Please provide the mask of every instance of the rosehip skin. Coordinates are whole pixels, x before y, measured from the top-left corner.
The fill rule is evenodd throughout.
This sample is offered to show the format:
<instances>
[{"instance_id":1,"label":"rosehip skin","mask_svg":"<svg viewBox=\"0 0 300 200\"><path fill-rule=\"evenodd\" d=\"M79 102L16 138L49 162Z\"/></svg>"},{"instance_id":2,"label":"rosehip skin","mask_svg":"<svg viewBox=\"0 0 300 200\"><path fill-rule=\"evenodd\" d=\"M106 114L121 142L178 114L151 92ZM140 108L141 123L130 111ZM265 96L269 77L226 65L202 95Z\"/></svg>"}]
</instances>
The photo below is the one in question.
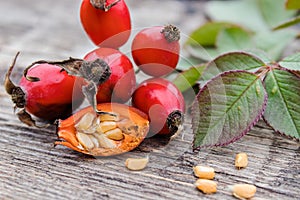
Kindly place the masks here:
<instances>
[{"instance_id":1,"label":"rosehip skin","mask_svg":"<svg viewBox=\"0 0 300 200\"><path fill-rule=\"evenodd\" d=\"M81 91L81 80L73 76L68 75L64 70L57 66L48 64L41 64L35 66L28 71L27 76L38 77L41 81L33 82L29 81L23 76L20 81L20 86L25 93L26 97L26 101L25 108L28 112L42 119L51 121L57 119L63 119L70 116L72 114L72 110L77 108L83 101L84 97Z\"/></svg>"},{"instance_id":2,"label":"rosehip skin","mask_svg":"<svg viewBox=\"0 0 300 200\"><path fill-rule=\"evenodd\" d=\"M165 36L161 31L165 28L162 26L158 26L154 27L147 28L141 31L137 34L133 40L131 50L132 48L132 56L134 61L139 68L145 73L151 76L158 77L166 75L172 72L176 68L179 58L180 49L180 45L178 41L168 42Z\"/></svg>"},{"instance_id":3,"label":"rosehip skin","mask_svg":"<svg viewBox=\"0 0 300 200\"><path fill-rule=\"evenodd\" d=\"M91 61L95 60L95 59L99 58L105 61L109 66L111 70L111 74L108 80L98 86L97 101L98 103L111 102L125 103L130 99L132 94L134 91L136 84L136 79L135 74L132 63L127 56L123 54L119 51L111 48L98 48L88 53L84 58L84 60Z\"/></svg>"},{"instance_id":4,"label":"rosehip skin","mask_svg":"<svg viewBox=\"0 0 300 200\"><path fill-rule=\"evenodd\" d=\"M185 110L185 105L184 98L182 94L175 85L167 80L160 78L153 78L145 81L141 83L135 91L132 97L132 105L137 108L146 113L150 120L150 130L151 134L171 135L175 134L183 123L183 114Z\"/></svg>"},{"instance_id":5,"label":"rosehip skin","mask_svg":"<svg viewBox=\"0 0 300 200\"><path fill-rule=\"evenodd\" d=\"M80 17L82 25L85 31L93 43L98 46L103 47L108 47L116 49L125 44L130 36L131 30L131 23L130 14L127 6L124 0L121 0L114 5L106 11L102 9L96 8L90 3L90 0L83 0L81 5L80 12ZM114 0L107 0L105 5L110 5L116 1Z\"/></svg>"}]
</instances>

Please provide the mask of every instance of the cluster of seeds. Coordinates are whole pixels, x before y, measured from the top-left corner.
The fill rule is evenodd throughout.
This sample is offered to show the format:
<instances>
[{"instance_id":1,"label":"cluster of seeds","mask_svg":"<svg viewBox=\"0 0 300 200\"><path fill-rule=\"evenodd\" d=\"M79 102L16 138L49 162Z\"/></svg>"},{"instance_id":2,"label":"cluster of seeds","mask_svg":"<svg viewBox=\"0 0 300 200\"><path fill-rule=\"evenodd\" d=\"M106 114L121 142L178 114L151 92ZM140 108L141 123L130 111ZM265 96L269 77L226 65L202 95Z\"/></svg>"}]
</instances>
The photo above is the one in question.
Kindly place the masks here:
<instances>
[{"instance_id":1,"label":"cluster of seeds","mask_svg":"<svg viewBox=\"0 0 300 200\"><path fill-rule=\"evenodd\" d=\"M218 192L217 191L217 184L216 182L212 180L215 176L215 172L214 168L207 166L202 166L198 165L198 166L193 167L194 175L199 178L195 183L195 186L201 191L206 194L210 194ZM239 199L248 199L252 198L255 194L256 192L256 188L254 185L248 184L236 184L230 187L233 196ZM246 153L239 153L236 155L235 162L235 167L238 169L245 168L248 164L248 157Z\"/></svg>"},{"instance_id":2,"label":"cluster of seeds","mask_svg":"<svg viewBox=\"0 0 300 200\"><path fill-rule=\"evenodd\" d=\"M114 149L118 147L122 144L126 136L126 145L130 146L135 144L139 138L139 127L136 125L129 119L124 116L119 115L114 113L108 114L103 114L98 116L93 112L88 112L79 119L77 123L75 123L76 133L76 137L79 142L78 148L83 150L92 151L99 148L106 149Z\"/></svg>"},{"instance_id":3,"label":"cluster of seeds","mask_svg":"<svg viewBox=\"0 0 300 200\"><path fill-rule=\"evenodd\" d=\"M134 108L122 104L112 103L108 103L104 104L98 104L97 108L103 112L102 114L97 114L91 106L88 107L82 110L65 120L59 120L57 136L62 140L55 143L56 144L61 144L78 151L84 153L96 156L110 156L126 152L131 150L138 146L142 142L149 130L149 122L147 119L146 115Z\"/></svg>"},{"instance_id":4,"label":"cluster of seeds","mask_svg":"<svg viewBox=\"0 0 300 200\"><path fill-rule=\"evenodd\" d=\"M108 115L108 114L96 116L94 113L90 112L85 114L75 125L76 131L76 136L80 144L79 148L89 150L100 147L105 148L116 148L117 144L115 143L124 139L123 131L117 126L120 118L116 115Z\"/></svg>"}]
</instances>

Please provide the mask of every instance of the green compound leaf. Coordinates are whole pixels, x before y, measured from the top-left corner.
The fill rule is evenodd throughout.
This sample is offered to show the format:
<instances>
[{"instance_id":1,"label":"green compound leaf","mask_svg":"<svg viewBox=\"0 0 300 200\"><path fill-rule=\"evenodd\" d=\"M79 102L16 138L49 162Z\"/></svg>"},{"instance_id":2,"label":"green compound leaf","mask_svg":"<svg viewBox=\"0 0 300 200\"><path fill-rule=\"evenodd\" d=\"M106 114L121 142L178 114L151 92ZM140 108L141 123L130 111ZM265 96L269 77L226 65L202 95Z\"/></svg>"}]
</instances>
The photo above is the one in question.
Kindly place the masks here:
<instances>
[{"instance_id":1,"label":"green compound leaf","mask_svg":"<svg viewBox=\"0 0 300 200\"><path fill-rule=\"evenodd\" d=\"M216 45L219 51L223 53L231 51L243 50L250 49L253 47L253 43L251 37L251 33L239 27L233 27L229 28L224 28L219 34L217 38L217 41Z\"/></svg>"},{"instance_id":2,"label":"green compound leaf","mask_svg":"<svg viewBox=\"0 0 300 200\"><path fill-rule=\"evenodd\" d=\"M194 57L184 56L180 56L179 61L176 67L177 70L181 70L182 71L187 70L192 66L198 66L200 64L199 59L193 58Z\"/></svg>"},{"instance_id":3,"label":"green compound leaf","mask_svg":"<svg viewBox=\"0 0 300 200\"><path fill-rule=\"evenodd\" d=\"M264 82L268 96L268 101L264 116L265 121L276 131L285 135L295 138L300 139L300 77L287 70L283 70L276 69L269 71L264 81Z\"/></svg>"},{"instance_id":4,"label":"green compound leaf","mask_svg":"<svg viewBox=\"0 0 300 200\"><path fill-rule=\"evenodd\" d=\"M235 28L244 30L239 26L231 23L221 22L208 22L198 28L189 35L189 37L185 43L184 47L187 52L192 56L201 60L208 61L209 61L218 56L220 53L219 49L216 48L217 39L220 33L223 29L230 28Z\"/></svg>"},{"instance_id":5,"label":"green compound leaf","mask_svg":"<svg viewBox=\"0 0 300 200\"><path fill-rule=\"evenodd\" d=\"M283 29L285 30L281 30L272 32L267 32L256 35L254 39L257 48L262 50L266 52L270 57L271 59L275 61L280 59L282 54L284 50L287 46L289 44L297 37L297 32L293 30L289 30Z\"/></svg>"},{"instance_id":6,"label":"green compound leaf","mask_svg":"<svg viewBox=\"0 0 300 200\"><path fill-rule=\"evenodd\" d=\"M243 0L235 1L237 0L231 1L210 1L207 3L206 10L208 16L213 20L221 21L219 20L230 22L237 24L242 24L242 25L247 27L254 31L258 30L263 31L268 30L268 28L260 11L260 9L258 9L257 1L255 0Z\"/></svg>"},{"instance_id":7,"label":"green compound leaf","mask_svg":"<svg viewBox=\"0 0 300 200\"><path fill-rule=\"evenodd\" d=\"M178 75L174 80L173 82L181 92L183 92L190 88L194 86L199 79L203 71L206 66L205 65L201 65L196 67L191 67L190 69L186 70Z\"/></svg>"},{"instance_id":8,"label":"green compound leaf","mask_svg":"<svg viewBox=\"0 0 300 200\"><path fill-rule=\"evenodd\" d=\"M285 21L292 17L296 12L294 11L289 11L285 10L285 0L233 0L229 1L211 1L207 3L207 7L206 11L208 16L213 20L220 20L237 24L241 24L246 27L256 32L260 32L268 30L272 27L279 24L283 21ZM300 1L296 0L294 1Z\"/></svg>"},{"instance_id":9,"label":"green compound leaf","mask_svg":"<svg viewBox=\"0 0 300 200\"><path fill-rule=\"evenodd\" d=\"M191 33L188 40L186 42L187 45L192 45L211 46L215 46L217 36L222 29L230 27L238 27L237 25L229 23L223 22L209 22L201 26Z\"/></svg>"},{"instance_id":10,"label":"green compound leaf","mask_svg":"<svg viewBox=\"0 0 300 200\"><path fill-rule=\"evenodd\" d=\"M285 0L256 0L257 2L257 4L260 10L265 22L270 26L268 27L273 27L285 21L294 16L296 12L291 10L286 10L285 7Z\"/></svg>"},{"instance_id":11,"label":"green compound leaf","mask_svg":"<svg viewBox=\"0 0 300 200\"><path fill-rule=\"evenodd\" d=\"M187 45L183 47L185 48L185 49L189 54L189 55L197 59L199 59L205 61L209 61L216 57L220 54L216 48L214 47L208 47L204 48L203 46L197 45Z\"/></svg>"},{"instance_id":12,"label":"green compound leaf","mask_svg":"<svg viewBox=\"0 0 300 200\"><path fill-rule=\"evenodd\" d=\"M300 72L300 52L298 53L297 53L293 55L289 56L285 58L281 61L280 60L279 65L285 68L292 70L299 70Z\"/></svg>"},{"instance_id":13,"label":"green compound leaf","mask_svg":"<svg viewBox=\"0 0 300 200\"><path fill-rule=\"evenodd\" d=\"M193 146L194 150L204 147L225 145L233 142L237 140L247 133L252 127L261 117L266 105L267 97L262 81L259 77L252 73L244 71L232 71L228 72L225 72L214 78L205 85L200 91L195 99L192 108L192 124L194 136Z\"/></svg>"},{"instance_id":14,"label":"green compound leaf","mask_svg":"<svg viewBox=\"0 0 300 200\"><path fill-rule=\"evenodd\" d=\"M234 70L245 70L254 71L263 66L267 64L264 61L257 57L252 54L244 52L231 52L222 55L209 62L203 73L201 77L201 82L205 82L209 80L215 76L223 72Z\"/></svg>"}]
</instances>

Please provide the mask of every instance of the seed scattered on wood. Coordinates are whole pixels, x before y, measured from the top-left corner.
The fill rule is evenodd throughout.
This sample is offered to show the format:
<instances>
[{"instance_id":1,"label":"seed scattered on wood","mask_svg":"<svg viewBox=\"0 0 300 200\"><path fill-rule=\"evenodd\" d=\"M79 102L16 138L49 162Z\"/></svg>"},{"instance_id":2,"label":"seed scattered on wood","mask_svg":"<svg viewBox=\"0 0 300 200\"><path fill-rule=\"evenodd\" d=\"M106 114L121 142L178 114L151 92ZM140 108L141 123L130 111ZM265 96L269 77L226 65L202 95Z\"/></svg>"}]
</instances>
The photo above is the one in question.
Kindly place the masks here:
<instances>
[{"instance_id":1,"label":"seed scattered on wood","mask_svg":"<svg viewBox=\"0 0 300 200\"><path fill-rule=\"evenodd\" d=\"M195 182L195 186L201 191L206 194L210 194L218 192L217 191L217 183L215 181L204 179L199 179Z\"/></svg>"},{"instance_id":2,"label":"seed scattered on wood","mask_svg":"<svg viewBox=\"0 0 300 200\"><path fill-rule=\"evenodd\" d=\"M193 167L194 175L201 179L214 179L215 175L215 173L214 168L206 166L202 166L198 165L198 166Z\"/></svg>"},{"instance_id":3,"label":"seed scattered on wood","mask_svg":"<svg viewBox=\"0 0 300 200\"><path fill-rule=\"evenodd\" d=\"M236 155L235 162L235 167L237 167L239 169L247 167L248 163L248 157L246 153L239 153Z\"/></svg>"},{"instance_id":4,"label":"seed scattered on wood","mask_svg":"<svg viewBox=\"0 0 300 200\"><path fill-rule=\"evenodd\" d=\"M248 184L236 184L232 186L232 192L233 196L239 199L249 199L253 197L255 195L256 191L256 187L254 185Z\"/></svg>"},{"instance_id":5,"label":"seed scattered on wood","mask_svg":"<svg viewBox=\"0 0 300 200\"><path fill-rule=\"evenodd\" d=\"M126 167L131 170L136 171L144 169L147 165L149 161L149 158L147 157L145 158L130 158L126 159L125 164Z\"/></svg>"}]
</instances>

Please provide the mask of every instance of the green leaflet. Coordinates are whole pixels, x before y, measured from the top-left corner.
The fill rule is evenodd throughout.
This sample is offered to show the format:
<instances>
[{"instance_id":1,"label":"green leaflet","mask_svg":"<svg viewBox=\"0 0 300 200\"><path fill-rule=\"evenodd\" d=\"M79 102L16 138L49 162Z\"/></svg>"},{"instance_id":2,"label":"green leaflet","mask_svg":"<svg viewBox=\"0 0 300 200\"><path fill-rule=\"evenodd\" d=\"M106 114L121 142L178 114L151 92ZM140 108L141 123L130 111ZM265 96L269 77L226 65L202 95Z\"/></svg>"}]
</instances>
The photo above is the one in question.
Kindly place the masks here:
<instances>
[{"instance_id":1,"label":"green leaflet","mask_svg":"<svg viewBox=\"0 0 300 200\"><path fill-rule=\"evenodd\" d=\"M300 72L300 51L299 53L289 56L285 58L281 61L280 60L279 65L285 68L292 70L299 70Z\"/></svg>"},{"instance_id":2,"label":"green leaflet","mask_svg":"<svg viewBox=\"0 0 300 200\"><path fill-rule=\"evenodd\" d=\"M289 19L295 15L297 13L294 11L285 9L285 1L287 0L256 0L258 7L259 8L265 22L270 28L275 26Z\"/></svg>"},{"instance_id":3,"label":"green leaflet","mask_svg":"<svg viewBox=\"0 0 300 200\"><path fill-rule=\"evenodd\" d=\"M237 25L229 23L223 22L209 22L201 26L191 33L187 41L186 40L186 44L191 45L211 46L215 46L217 36L222 29L230 27L238 27Z\"/></svg>"},{"instance_id":4,"label":"green leaflet","mask_svg":"<svg viewBox=\"0 0 300 200\"><path fill-rule=\"evenodd\" d=\"M216 45L219 51L223 53L231 51L244 50L253 48L253 44L251 36L251 33L239 27L232 27L230 28L226 28L221 31L218 36L217 39Z\"/></svg>"},{"instance_id":5,"label":"green leaflet","mask_svg":"<svg viewBox=\"0 0 300 200\"><path fill-rule=\"evenodd\" d=\"M220 20L242 25L249 28L254 31L261 30L259 31L264 31L268 29L260 12L256 3L256 0L240 0L236 1L212 1L207 3L207 13L211 19L218 21L220 21Z\"/></svg>"},{"instance_id":6,"label":"green leaflet","mask_svg":"<svg viewBox=\"0 0 300 200\"><path fill-rule=\"evenodd\" d=\"M173 82L181 92L183 92L195 85L195 84L199 79L205 67L205 65L201 65L196 67L191 67L191 68L179 74L178 75L174 80Z\"/></svg>"},{"instance_id":7,"label":"green leaflet","mask_svg":"<svg viewBox=\"0 0 300 200\"><path fill-rule=\"evenodd\" d=\"M198 28L189 35L189 37L185 43L185 48L189 54L196 58L207 61L211 60L217 56L221 53L220 49L215 48L219 46L224 48L227 47L226 50L237 50L236 46L227 46L228 40L219 37L223 30L234 30L233 34L228 36L235 40L244 39L244 35L249 33L241 27L231 23L219 22L208 22ZM236 41L237 43L241 41ZM242 35L242 38L239 36ZM231 34L231 32L228 33Z\"/></svg>"},{"instance_id":8,"label":"green leaflet","mask_svg":"<svg viewBox=\"0 0 300 200\"><path fill-rule=\"evenodd\" d=\"M289 19L289 20L282 23L274 27L273 26L273 30L277 30L289 27L297 24L300 23L300 16L296 16L298 17L295 17L291 19ZM300 1L299 2L300 4Z\"/></svg>"},{"instance_id":9,"label":"green leaflet","mask_svg":"<svg viewBox=\"0 0 300 200\"><path fill-rule=\"evenodd\" d=\"M254 31L260 31L260 32L269 30L272 27L279 24L283 21L285 21L292 17L296 12L294 11L285 11L285 0L233 0L231 1L214 1L208 2L207 9L207 14L214 20L220 20L242 25L249 28Z\"/></svg>"},{"instance_id":10,"label":"green leaflet","mask_svg":"<svg viewBox=\"0 0 300 200\"><path fill-rule=\"evenodd\" d=\"M181 57L180 55L179 61L176 67L177 70L181 70L182 71L190 69L191 66L198 66L200 64L199 59L198 59L184 55L182 55Z\"/></svg>"},{"instance_id":11,"label":"green leaflet","mask_svg":"<svg viewBox=\"0 0 300 200\"><path fill-rule=\"evenodd\" d=\"M267 98L262 82L259 77L252 73L244 71L232 71L228 72L225 72L214 78L203 87L198 94L192 106L192 123L194 135L194 140L193 145L194 149L210 146L216 146L225 145L235 141L247 133L251 128L260 118L264 110Z\"/></svg>"},{"instance_id":12,"label":"green leaflet","mask_svg":"<svg viewBox=\"0 0 300 200\"><path fill-rule=\"evenodd\" d=\"M220 73L227 71L236 70L247 70L252 71L257 69L267 64L259 58L249 53L243 52L233 52L225 54L221 55L209 63L203 72L201 79L202 82L205 82L209 80Z\"/></svg>"},{"instance_id":13,"label":"green leaflet","mask_svg":"<svg viewBox=\"0 0 300 200\"><path fill-rule=\"evenodd\" d=\"M262 50L266 52L271 58L274 61L280 59L283 51L289 43L290 43L296 38L297 34L297 32L292 30L281 30L279 31L271 32L267 32L261 33L256 35L254 39L257 48Z\"/></svg>"},{"instance_id":14,"label":"green leaflet","mask_svg":"<svg viewBox=\"0 0 300 200\"><path fill-rule=\"evenodd\" d=\"M272 31L273 30L281 29L299 23L299 17L293 18L297 11L285 10L285 0L232 0L230 1L211 1L207 2L206 11L208 15L213 21L203 25L190 34L190 36L185 44L185 48L190 55L199 59L209 61L219 55L224 53L238 50L249 51L261 50L266 52L269 58L273 61L280 59L285 48L296 38L298 33L294 30Z\"/></svg>"},{"instance_id":15,"label":"green leaflet","mask_svg":"<svg viewBox=\"0 0 300 200\"><path fill-rule=\"evenodd\" d=\"M270 125L277 131L283 134L290 136L294 138L300 139L300 78L295 75L289 71L283 70L274 69L268 73L264 81L265 86L268 94L268 101L265 113L264 114L264 118L267 122Z\"/></svg>"}]
</instances>

